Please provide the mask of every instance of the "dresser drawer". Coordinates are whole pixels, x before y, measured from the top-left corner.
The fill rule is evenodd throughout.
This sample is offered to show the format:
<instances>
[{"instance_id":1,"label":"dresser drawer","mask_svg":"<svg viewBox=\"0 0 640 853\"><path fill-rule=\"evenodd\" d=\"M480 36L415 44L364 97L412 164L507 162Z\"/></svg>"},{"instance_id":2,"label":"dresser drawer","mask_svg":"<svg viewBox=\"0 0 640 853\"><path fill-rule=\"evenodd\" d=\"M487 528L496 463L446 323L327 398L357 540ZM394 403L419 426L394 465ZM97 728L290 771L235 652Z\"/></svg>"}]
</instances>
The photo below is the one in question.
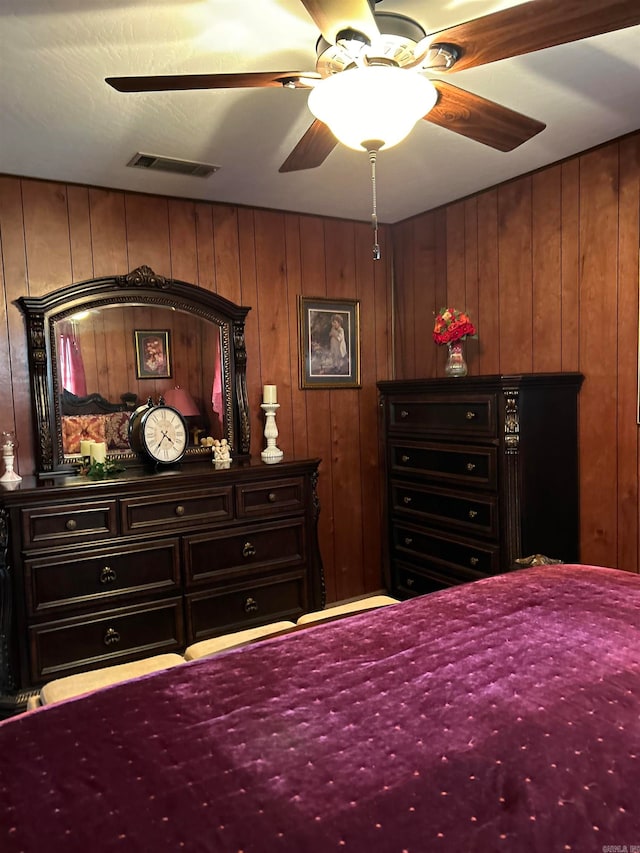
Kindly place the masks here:
<instances>
[{"instance_id":1,"label":"dresser drawer","mask_svg":"<svg viewBox=\"0 0 640 853\"><path fill-rule=\"evenodd\" d=\"M173 538L156 543L126 544L112 548L90 549L65 555L60 554L24 560L27 612L29 616L37 616L61 608L77 607L134 594L150 594L180 588L179 539Z\"/></svg>"},{"instance_id":2,"label":"dresser drawer","mask_svg":"<svg viewBox=\"0 0 640 853\"><path fill-rule=\"evenodd\" d=\"M422 442L390 442L390 448L392 473L396 476L401 472L405 474L416 474L427 478L458 485L472 485L494 491L497 487L497 448L493 446L483 447Z\"/></svg>"},{"instance_id":3,"label":"dresser drawer","mask_svg":"<svg viewBox=\"0 0 640 853\"><path fill-rule=\"evenodd\" d=\"M28 631L31 648L31 678L36 683L80 671L122 662L122 658L132 659L178 650L184 646L184 633L181 598L176 597L152 605L131 607L110 611L100 611L87 617L31 626Z\"/></svg>"},{"instance_id":4,"label":"dresser drawer","mask_svg":"<svg viewBox=\"0 0 640 853\"><path fill-rule=\"evenodd\" d=\"M302 564L306 559L304 520L300 519L259 526L255 525L234 531L221 531L217 533L195 534L183 537L183 560L187 585L210 583L212 579L219 581L247 570L273 569Z\"/></svg>"},{"instance_id":5,"label":"dresser drawer","mask_svg":"<svg viewBox=\"0 0 640 853\"><path fill-rule=\"evenodd\" d=\"M437 433L482 438L496 438L497 431L496 397L492 394L446 394L440 393L436 395L423 394L419 399L398 397L390 397L389 402L389 431L397 431L423 433Z\"/></svg>"},{"instance_id":6,"label":"dresser drawer","mask_svg":"<svg viewBox=\"0 0 640 853\"><path fill-rule=\"evenodd\" d=\"M428 530L400 523L396 523L392 531L393 546L397 555L418 559L451 571L461 570L474 573L474 578L494 574L499 571L499 548L488 543L482 543L450 537Z\"/></svg>"},{"instance_id":7,"label":"dresser drawer","mask_svg":"<svg viewBox=\"0 0 640 853\"><path fill-rule=\"evenodd\" d=\"M236 509L238 518L265 517L271 517L288 513L301 511L304 507L304 482L303 477L284 480L278 480L261 483L236 486Z\"/></svg>"},{"instance_id":8,"label":"dresser drawer","mask_svg":"<svg viewBox=\"0 0 640 853\"><path fill-rule=\"evenodd\" d=\"M122 528L124 533L128 533L159 529L166 529L168 524L174 528L182 526L198 526L230 520L233 516L233 486L224 488L210 489L201 491L183 492L170 499L163 497L153 498L149 496L121 499Z\"/></svg>"},{"instance_id":9,"label":"dresser drawer","mask_svg":"<svg viewBox=\"0 0 640 853\"><path fill-rule=\"evenodd\" d=\"M76 541L84 541L108 538L117 534L116 500L94 500L90 502L37 506L20 510L23 546L25 550L53 545L61 545Z\"/></svg>"},{"instance_id":10,"label":"dresser drawer","mask_svg":"<svg viewBox=\"0 0 640 853\"><path fill-rule=\"evenodd\" d=\"M495 496L478 494L473 492L463 493L425 486L419 486L409 482L391 481L391 510L399 515L411 516L425 521L432 525L448 527L496 539L498 531L498 515L497 500Z\"/></svg>"},{"instance_id":11,"label":"dresser drawer","mask_svg":"<svg viewBox=\"0 0 640 853\"><path fill-rule=\"evenodd\" d=\"M393 568L393 581L394 589L402 595L408 597L426 594L450 587L458 584L459 580L451 575L432 570L428 567L416 568L400 562L396 562ZM468 580L476 580L483 576L468 578Z\"/></svg>"},{"instance_id":12,"label":"dresser drawer","mask_svg":"<svg viewBox=\"0 0 640 853\"><path fill-rule=\"evenodd\" d=\"M285 619L294 621L308 609L306 605L307 599L305 575L304 570L254 578L236 584L189 595L186 599L187 627L187 644L211 637Z\"/></svg>"}]
</instances>

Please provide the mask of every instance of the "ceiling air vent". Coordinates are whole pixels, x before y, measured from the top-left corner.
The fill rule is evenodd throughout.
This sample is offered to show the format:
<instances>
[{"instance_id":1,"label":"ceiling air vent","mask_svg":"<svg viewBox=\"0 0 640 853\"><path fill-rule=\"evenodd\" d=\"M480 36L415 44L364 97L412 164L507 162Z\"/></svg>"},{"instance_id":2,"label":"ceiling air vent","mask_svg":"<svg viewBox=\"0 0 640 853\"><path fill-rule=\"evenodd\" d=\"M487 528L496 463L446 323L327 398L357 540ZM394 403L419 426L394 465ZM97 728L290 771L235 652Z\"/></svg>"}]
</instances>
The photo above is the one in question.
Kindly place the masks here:
<instances>
[{"instance_id":1,"label":"ceiling air vent","mask_svg":"<svg viewBox=\"0 0 640 853\"><path fill-rule=\"evenodd\" d=\"M215 165L160 156L141 153L137 153L129 162L127 166L135 167L203 178L207 178L220 169L220 167Z\"/></svg>"}]
</instances>

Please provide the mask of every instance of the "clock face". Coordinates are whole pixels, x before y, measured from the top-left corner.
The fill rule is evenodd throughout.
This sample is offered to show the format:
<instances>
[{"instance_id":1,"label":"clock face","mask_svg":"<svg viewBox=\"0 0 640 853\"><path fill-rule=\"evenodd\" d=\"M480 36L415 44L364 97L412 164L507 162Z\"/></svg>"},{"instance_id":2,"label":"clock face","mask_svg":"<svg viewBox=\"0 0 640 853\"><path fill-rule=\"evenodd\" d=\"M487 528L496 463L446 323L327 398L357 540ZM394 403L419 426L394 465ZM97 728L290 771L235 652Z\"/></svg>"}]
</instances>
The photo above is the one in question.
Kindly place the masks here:
<instances>
[{"instance_id":1,"label":"clock face","mask_svg":"<svg viewBox=\"0 0 640 853\"><path fill-rule=\"evenodd\" d=\"M187 446L187 432L185 420L178 411L170 407L161 405L150 408L143 416L140 426L143 447L146 453L156 462L167 464L175 463L183 456Z\"/></svg>"}]
</instances>

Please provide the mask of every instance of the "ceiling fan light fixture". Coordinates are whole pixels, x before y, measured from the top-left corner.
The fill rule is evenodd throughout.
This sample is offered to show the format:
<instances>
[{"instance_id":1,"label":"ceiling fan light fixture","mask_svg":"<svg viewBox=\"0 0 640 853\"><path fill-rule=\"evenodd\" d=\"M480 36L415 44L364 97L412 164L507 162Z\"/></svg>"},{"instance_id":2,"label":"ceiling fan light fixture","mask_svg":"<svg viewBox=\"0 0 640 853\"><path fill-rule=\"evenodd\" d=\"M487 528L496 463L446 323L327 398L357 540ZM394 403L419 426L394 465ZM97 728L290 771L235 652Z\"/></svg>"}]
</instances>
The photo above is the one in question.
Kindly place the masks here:
<instances>
[{"instance_id":1,"label":"ceiling fan light fixture","mask_svg":"<svg viewBox=\"0 0 640 853\"><path fill-rule=\"evenodd\" d=\"M367 149L367 140L381 140L380 149L390 148L405 139L419 119L423 118L435 105L438 94L432 83L420 74L385 64L349 69L319 81L309 95L308 104L310 111L330 128L335 137L346 146L356 150Z\"/></svg>"}]
</instances>

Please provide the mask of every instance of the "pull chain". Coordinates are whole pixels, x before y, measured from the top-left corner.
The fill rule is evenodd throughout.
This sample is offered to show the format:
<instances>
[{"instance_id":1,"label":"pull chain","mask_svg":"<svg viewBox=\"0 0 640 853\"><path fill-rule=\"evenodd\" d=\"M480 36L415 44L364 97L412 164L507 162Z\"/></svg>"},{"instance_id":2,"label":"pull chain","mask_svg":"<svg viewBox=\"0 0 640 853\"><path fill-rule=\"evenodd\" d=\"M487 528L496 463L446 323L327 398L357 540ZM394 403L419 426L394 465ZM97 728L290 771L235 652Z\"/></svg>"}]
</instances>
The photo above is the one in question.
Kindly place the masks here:
<instances>
[{"instance_id":1,"label":"pull chain","mask_svg":"<svg viewBox=\"0 0 640 853\"><path fill-rule=\"evenodd\" d=\"M371 170L372 192L372 225L374 232L373 259L378 261L381 256L381 252L378 240L377 198L376 185L376 163L377 151L374 149L369 149L369 155Z\"/></svg>"}]
</instances>

